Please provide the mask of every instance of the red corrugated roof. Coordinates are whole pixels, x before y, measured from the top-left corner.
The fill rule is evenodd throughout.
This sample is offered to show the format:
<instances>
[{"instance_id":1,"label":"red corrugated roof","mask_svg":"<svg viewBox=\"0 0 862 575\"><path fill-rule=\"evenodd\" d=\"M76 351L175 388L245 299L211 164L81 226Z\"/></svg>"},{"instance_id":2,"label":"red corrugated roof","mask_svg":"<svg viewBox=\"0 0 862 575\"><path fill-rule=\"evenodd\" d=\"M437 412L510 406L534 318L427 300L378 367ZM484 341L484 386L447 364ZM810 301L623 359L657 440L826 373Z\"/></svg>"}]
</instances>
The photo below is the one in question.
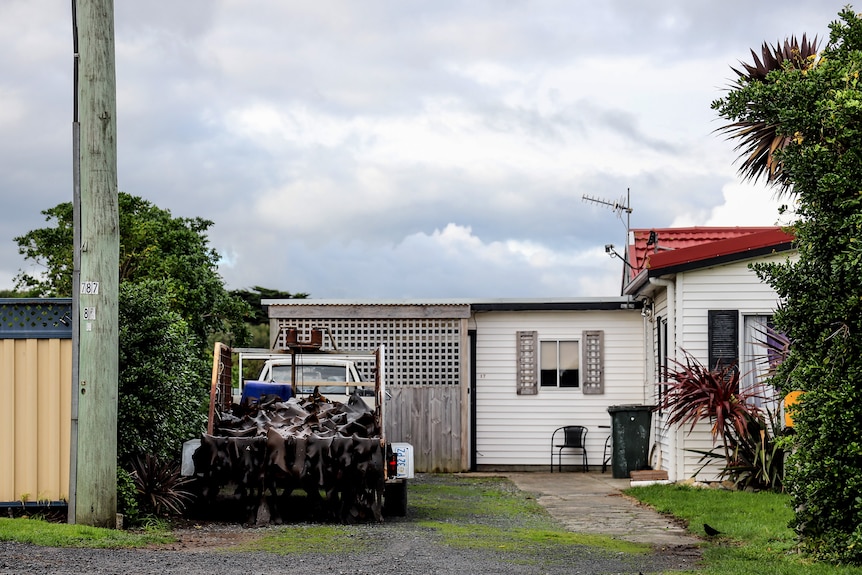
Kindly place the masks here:
<instances>
[{"instance_id":1,"label":"red corrugated roof","mask_svg":"<svg viewBox=\"0 0 862 575\"><path fill-rule=\"evenodd\" d=\"M793 240L793 236L785 232L778 225L767 227L700 227L641 229L632 230L633 243L629 244L630 280L634 279L643 269L653 270L730 255L787 243ZM655 235L655 244L647 245L652 231Z\"/></svg>"}]
</instances>

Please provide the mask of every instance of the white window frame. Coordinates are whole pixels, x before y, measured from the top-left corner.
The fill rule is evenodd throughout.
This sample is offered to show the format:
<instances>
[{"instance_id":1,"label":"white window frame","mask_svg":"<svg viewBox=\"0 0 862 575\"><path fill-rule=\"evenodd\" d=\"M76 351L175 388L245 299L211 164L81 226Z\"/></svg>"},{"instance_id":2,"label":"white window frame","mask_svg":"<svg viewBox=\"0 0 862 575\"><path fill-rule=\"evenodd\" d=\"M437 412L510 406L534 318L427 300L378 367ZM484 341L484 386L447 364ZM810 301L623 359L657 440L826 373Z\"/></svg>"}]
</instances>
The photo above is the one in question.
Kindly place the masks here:
<instances>
[{"instance_id":1,"label":"white window frame","mask_svg":"<svg viewBox=\"0 0 862 575\"><path fill-rule=\"evenodd\" d=\"M582 349L582 343L581 338L577 337L571 338L544 338L539 340L539 389L581 390L583 386ZM573 343L577 345L575 356L577 363L578 378L576 386L569 385L565 386L560 385L561 377L561 358L560 353L561 343ZM555 344L556 381L556 385L544 385L542 376L543 367L544 346L548 344Z\"/></svg>"}]
</instances>

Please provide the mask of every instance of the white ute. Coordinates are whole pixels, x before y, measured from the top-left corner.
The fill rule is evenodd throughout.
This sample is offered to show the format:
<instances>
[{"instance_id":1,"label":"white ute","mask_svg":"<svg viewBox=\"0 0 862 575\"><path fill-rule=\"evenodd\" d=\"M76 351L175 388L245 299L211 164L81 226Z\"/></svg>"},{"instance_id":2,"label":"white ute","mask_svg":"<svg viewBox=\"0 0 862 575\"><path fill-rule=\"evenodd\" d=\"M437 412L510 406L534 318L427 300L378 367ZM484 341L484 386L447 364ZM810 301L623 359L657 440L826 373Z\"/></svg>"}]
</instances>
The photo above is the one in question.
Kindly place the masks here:
<instances>
[{"instance_id":1,"label":"white ute","mask_svg":"<svg viewBox=\"0 0 862 575\"><path fill-rule=\"evenodd\" d=\"M414 477L413 448L409 443L386 441L385 414L388 397L384 384L385 354L383 346L372 352L333 353L329 352L295 353L243 348L230 350L238 355L239 373L243 374L243 365L253 361L264 363L256 380L241 380L240 387L217 392L215 382L212 391L211 422L207 433L213 433L212 419L218 420L221 414L227 415L235 406L248 407L273 399L289 402L315 397L344 404L360 399L373 413L380 435L380 445L385 455L384 466L383 511L385 515L404 516L407 510L407 480ZM187 475L200 474L192 459L194 452L200 444L200 439L189 442L183 453L183 473ZM357 366L361 366L366 373L373 373L373 381L364 381ZM218 359L214 358L214 375L218 369Z\"/></svg>"}]
</instances>

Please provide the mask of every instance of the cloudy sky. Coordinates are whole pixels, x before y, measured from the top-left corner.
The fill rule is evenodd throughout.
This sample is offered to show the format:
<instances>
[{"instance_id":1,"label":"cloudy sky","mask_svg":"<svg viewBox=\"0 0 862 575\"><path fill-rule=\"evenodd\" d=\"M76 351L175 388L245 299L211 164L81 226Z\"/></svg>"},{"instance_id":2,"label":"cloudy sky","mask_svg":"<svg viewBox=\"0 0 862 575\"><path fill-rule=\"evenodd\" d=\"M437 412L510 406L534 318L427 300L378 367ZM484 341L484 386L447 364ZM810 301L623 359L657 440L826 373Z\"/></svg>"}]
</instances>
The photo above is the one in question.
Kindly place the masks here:
<instances>
[{"instance_id":1,"label":"cloudy sky","mask_svg":"<svg viewBox=\"0 0 862 575\"><path fill-rule=\"evenodd\" d=\"M626 220L611 208L582 200L585 195L613 203L631 197L631 226L639 228L697 225L772 225L780 220L771 189L739 183L732 144L713 132L721 125L710 106L734 79L730 66L750 58L748 49L803 33L824 37L846 0L723 1L689 0L433 0L147 0L115 0L119 190L145 198L176 216L211 219L210 242L224 257L219 270L229 288L268 287L324 298L391 299L618 296L622 264L606 255L604 244L624 245ZM0 0L0 289L11 288L19 269L31 269L19 254L13 238L45 224L40 211L71 199L72 44L70 0Z\"/></svg>"}]
</instances>

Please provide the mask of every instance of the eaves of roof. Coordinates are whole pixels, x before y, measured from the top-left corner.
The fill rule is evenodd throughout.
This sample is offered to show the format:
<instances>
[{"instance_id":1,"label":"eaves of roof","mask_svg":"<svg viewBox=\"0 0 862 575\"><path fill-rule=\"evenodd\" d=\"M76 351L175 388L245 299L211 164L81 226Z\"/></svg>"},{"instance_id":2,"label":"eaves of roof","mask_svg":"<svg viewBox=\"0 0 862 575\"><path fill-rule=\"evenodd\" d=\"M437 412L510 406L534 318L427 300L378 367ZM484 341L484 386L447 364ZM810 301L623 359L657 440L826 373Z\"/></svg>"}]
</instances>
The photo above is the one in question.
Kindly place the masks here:
<instances>
[{"instance_id":1,"label":"eaves of roof","mask_svg":"<svg viewBox=\"0 0 862 575\"><path fill-rule=\"evenodd\" d=\"M793 249L794 236L779 228L692 246L687 248L659 252L649 256L646 266L648 276L653 277L697 269L785 251Z\"/></svg>"},{"instance_id":2,"label":"eaves of roof","mask_svg":"<svg viewBox=\"0 0 862 575\"><path fill-rule=\"evenodd\" d=\"M491 300L471 303L471 309L475 312L510 311L604 311L641 308L642 304L627 297L610 297L608 298L584 298L562 299L508 300Z\"/></svg>"},{"instance_id":3,"label":"eaves of roof","mask_svg":"<svg viewBox=\"0 0 862 575\"><path fill-rule=\"evenodd\" d=\"M697 226L691 227L635 229L631 230L629 237L630 243L627 247L627 260L630 264L627 276L630 282L634 281L636 276L646 268L649 258L653 255L662 251L674 251L686 249L701 244L712 244L720 241L761 232L781 229L777 226L758 227L723 226L719 227L710 226L706 227Z\"/></svg>"},{"instance_id":4,"label":"eaves of roof","mask_svg":"<svg viewBox=\"0 0 862 575\"><path fill-rule=\"evenodd\" d=\"M319 310L329 309L338 314L349 309L352 315L362 308L369 310L387 308L395 309L442 308L468 310L475 312L508 311L593 311L631 309L639 308L641 303L624 296L612 297L558 298L528 298L524 299L506 298L472 299L404 300L358 300L341 299L337 300L293 299L265 299L260 302L265 307L303 309L313 308Z\"/></svg>"}]
</instances>

